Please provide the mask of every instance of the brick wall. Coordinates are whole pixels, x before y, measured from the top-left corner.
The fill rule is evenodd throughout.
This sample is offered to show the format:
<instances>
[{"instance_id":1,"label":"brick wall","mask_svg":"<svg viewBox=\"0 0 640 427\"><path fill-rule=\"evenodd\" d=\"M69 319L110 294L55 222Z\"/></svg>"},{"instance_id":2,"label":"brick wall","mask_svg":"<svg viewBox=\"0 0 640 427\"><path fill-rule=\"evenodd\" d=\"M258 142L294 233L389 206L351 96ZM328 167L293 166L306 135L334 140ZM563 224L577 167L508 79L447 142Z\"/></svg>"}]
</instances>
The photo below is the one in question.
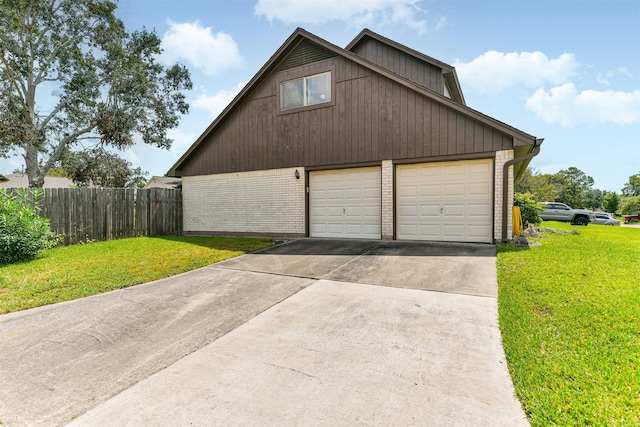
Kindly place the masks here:
<instances>
[{"instance_id":1,"label":"brick wall","mask_svg":"<svg viewBox=\"0 0 640 427\"><path fill-rule=\"evenodd\" d=\"M298 167L300 178L296 179L294 175L296 168L266 170L236 173L183 177L184 232L241 233L250 233L254 234L304 236L305 232L305 177L304 168Z\"/></svg>"},{"instance_id":2,"label":"brick wall","mask_svg":"<svg viewBox=\"0 0 640 427\"><path fill-rule=\"evenodd\" d=\"M382 207L382 228L381 232L383 240L392 240L393 238L394 225L393 216L394 208L393 203L393 170L394 168L391 160L384 160L382 163L382 201L381 199Z\"/></svg>"},{"instance_id":3,"label":"brick wall","mask_svg":"<svg viewBox=\"0 0 640 427\"><path fill-rule=\"evenodd\" d=\"M509 160L513 159L514 154L512 150L496 151L495 166L494 213L494 239L499 242L502 238L502 223L503 201L503 165ZM513 177L513 165L508 168L509 174L508 207L507 239L512 239L512 217L513 195L514 188Z\"/></svg>"}]
</instances>

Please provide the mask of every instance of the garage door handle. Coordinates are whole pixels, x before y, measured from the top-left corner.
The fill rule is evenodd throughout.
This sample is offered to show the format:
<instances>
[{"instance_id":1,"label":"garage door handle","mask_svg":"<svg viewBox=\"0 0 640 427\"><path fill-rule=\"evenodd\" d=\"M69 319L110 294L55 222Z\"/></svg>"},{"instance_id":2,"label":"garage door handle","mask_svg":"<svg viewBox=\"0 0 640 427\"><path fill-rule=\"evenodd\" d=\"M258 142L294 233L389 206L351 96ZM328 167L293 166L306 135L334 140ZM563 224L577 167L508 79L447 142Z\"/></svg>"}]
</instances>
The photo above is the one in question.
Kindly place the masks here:
<instances>
[{"instance_id":1,"label":"garage door handle","mask_svg":"<svg viewBox=\"0 0 640 427\"><path fill-rule=\"evenodd\" d=\"M443 207L440 207L440 215L443 215Z\"/></svg>"},{"instance_id":2,"label":"garage door handle","mask_svg":"<svg viewBox=\"0 0 640 427\"><path fill-rule=\"evenodd\" d=\"M343 215L346 214L346 208L343 208Z\"/></svg>"}]
</instances>

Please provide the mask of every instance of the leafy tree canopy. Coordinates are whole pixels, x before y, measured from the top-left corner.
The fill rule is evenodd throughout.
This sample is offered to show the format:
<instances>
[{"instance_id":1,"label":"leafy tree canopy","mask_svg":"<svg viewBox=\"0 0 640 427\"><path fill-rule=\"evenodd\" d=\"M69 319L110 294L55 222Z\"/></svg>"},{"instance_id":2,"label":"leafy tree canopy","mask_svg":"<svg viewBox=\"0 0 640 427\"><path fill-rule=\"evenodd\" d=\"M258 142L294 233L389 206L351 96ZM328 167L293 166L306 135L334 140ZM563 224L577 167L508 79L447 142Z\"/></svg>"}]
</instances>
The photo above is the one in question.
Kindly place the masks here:
<instances>
[{"instance_id":1,"label":"leafy tree canopy","mask_svg":"<svg viewBox=\"0 0 640 427\"><path fill-rule=\"evenodd\" d=\"M147 172L143 172L140 167L133 168L131 163L121 158L117 155L106 150L102 147L98 147L91 149L78 152L73 152L69 150L65 151L58 162L59 168L54 168L55 170L64 171L67 177L73 180L76 185L83 187L94 185L102 187L117 188L139 188L145 186Z\"/></svg>"},{"instance_id":2,"label":"leafy tree canopy","mask_svg":"<svg viewBox=\"0 0 640 427\"><path fill-rule=\"evenodd\" d=\"M559 171L557 174L553 175L552 181L556 184L559 191L556 200L566 204L574 208L581 208L586 207L587 196L594 184L593 178L587 175L582 171L574 166L567 169Z\"/></svg>"},{"instance_id":3,"label":"leafy tree canopy","mask_svg":"<svg viewBox=\"0 0 640 427\"><path fill-rule=\"evenodd\" d=\"M167 68L156 61L161 52L160 41L155 32L145 30L129 33L115 16L116 2L107 0L1 0L0 5L0 104L4 107L0 111L0 155L7 156L13 152L22 152L31 187L41 187L47 172L69 147L77 146L82 140L90 139L122 149L132 145L136 134L146 143L163 148L169 148L172 142L167 136L166 131L177 126L180 115L189 112L183 91L193 87L186 67L176 64ZM58 95L49 98L52 88Z\"/></svg>"},{"instance_id":4,"label":"leafy tree canopy","mask_svg":"<svg viewBox=\"0 0 640 427\"><path fill-rule=\"evenodd\" d=\"M640 173L630 176L628 181L625 185L622 190L622 194L625 196L640 196Z\"/></svg>"},{"instance_id":5,"label":"leafy tree canopy","mask_svg":"<svg viewBox=\"0 0 640 427\"><path fill-rule=\"evenodd\" d=\"M621 200L619 195L615 192L608 193L604 196L603 203L603 207L606 212L617 213L620 208L620 204Z\"/></svg>"},{"instance_id":6,"label":"leafy tree canopy","mask_svg":"<svg viewBox=\"0 0 640 427\"><path fill-rule=\"evenodd\" d=\"M552 175L546 174L542 174L536 170L528 167L523 174L520 181L517 182L515 191L518 193L529 193L535 201L555 201L558 197L559 191L558 186L552 181Z\"/></svg>"}]
</instances>

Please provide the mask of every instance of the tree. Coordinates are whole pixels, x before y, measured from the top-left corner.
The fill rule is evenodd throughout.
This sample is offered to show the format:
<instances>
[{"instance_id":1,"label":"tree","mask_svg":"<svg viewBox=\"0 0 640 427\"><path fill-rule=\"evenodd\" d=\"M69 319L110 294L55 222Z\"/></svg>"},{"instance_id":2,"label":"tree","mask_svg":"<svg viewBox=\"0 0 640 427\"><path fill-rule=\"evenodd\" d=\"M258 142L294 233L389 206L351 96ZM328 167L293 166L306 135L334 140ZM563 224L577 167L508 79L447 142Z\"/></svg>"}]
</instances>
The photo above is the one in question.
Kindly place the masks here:
<instances>
[{"instance_id":1,"label":"tree","mask_svg":"<svg viewBox=\"0 0 640 427\"><path fill-rule=\"evenodd\" d=\"M606 212L615 213L619 211L620 205L620 196L615 192L608 193L604 196L603 203L603 207Z\"/></svg>"},{"instance_id":2,"label":"tree","mask_svg":"<svg viewBox=\"0 0 640 427\"><path fill-rule=\"evenodd\" d=\"M604 198L604 193L602 190L590 188L584 192L583 201L584 199L583 205L586 209L595 210L602 207Z\"/></svg>"},{"instance_id":3,"label":"tree","mask_svg":"<svg viewBox=\"0 0 640 427\"><path fill-rule=\"evenodd\" d=\"M534 200L539 201L554 201L557 199L559 192L557 185L553 181L553 175L547 174L542 174L538 171L529 167L528 167L523 174L520 180L516 183L515 192L520 193L529 193Z\"/></svg>"},{"instance_id":4,"label":"tree","mask_svg":"<svg viewBox=\"0 0 640 427\"><path fill-rule=\"evenodd\" d=\"M640 173L630 176L628 181L625 185L622 190L622 194L625 196L640 196Z\"/></svg>"},{"instance_id":5,"label":"tree","mask_svg":"<svg viewBox=\"0 0 640 427\"><path fill-rule=\"evenodd\" d=\"M166 131L177 126L180 115L188 112L188 105L182 92L192 87L188 71L185 67L177 64L166 68L157 62L157 56L161 53L160 40L154 32L145 30L128 33L123 24L115 15L116 3L108 0L1 0L0 5L0 104L4 106L0 111L0 155L7 156L16 150L23 153L30 187L42 187L47 172L67 149L87 139L93 139L101 144L124 148L132 145L137 134L143 142L168 149L172 142L166 135ZM54 97L45 96L41 88L46 85L48 93L53 86L58 95Z\"/></svg>"},{"instance_id":6,"label":"tree","mask_svg":"<svg viewBox=\"0 0 640 427\"><path fill-rule=\"evenodd\" d=\"M67 149L58 163L60 169L66 172L67 177L73 180L75 184L81 187L85 187L91 184L103 187L116 188L138 188L143 187L147 180L146 178L147 172L143 172L140 167L133 168L131 163L113 153L109 152L102 147L97 147L92 149L78 152L73 152Z\"/></svg>"},{"instance_id":7,"label":"tree","mask_svg":"<svg viewBox=\"0 0 640 427\"><path fill-rule=\"evenodd\" d=\"M620 209L622 214L625 215L634 214L640 212L640 196L632 196L625 198Z\"/></svg>"},{"instance_id":8,"label":"tree","mask_svg":"<svg viewBox=\"0 0 640 427\"><path fill-rule=\"evenodd\" d=\"M594 184L593 178L587 175L582 171L575 167L569 167L568 169L559 171L557 174L553 175L552 182L558 187L559 191L556 201L564 203L574 208L580 208L585 207L585 203L588 192Z\"/></svg>"}]
</instances>

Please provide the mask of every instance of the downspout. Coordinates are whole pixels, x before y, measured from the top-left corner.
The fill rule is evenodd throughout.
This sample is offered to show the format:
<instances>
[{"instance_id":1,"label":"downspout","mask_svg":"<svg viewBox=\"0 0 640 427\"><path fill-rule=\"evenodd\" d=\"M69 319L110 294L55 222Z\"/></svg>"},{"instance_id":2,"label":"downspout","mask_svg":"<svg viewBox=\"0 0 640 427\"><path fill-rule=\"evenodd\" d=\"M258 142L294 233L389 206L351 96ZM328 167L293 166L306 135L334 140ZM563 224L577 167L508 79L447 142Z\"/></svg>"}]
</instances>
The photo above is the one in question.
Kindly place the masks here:
<instances>
[{"instance_id":1,"label":"downspout","mask_svg":"<svg viewBox=\"0 0 640 427\"><path fill-rule=\"evenodd\" d=\"M503 198L502 203L503 208L502 215L502 241L503 243L507 241L508 221L508 207L509 177L508 168L514 164L534 157L540 153L540 146L545 139L540 138L535 140L532 149L528 154L507 161L503 166L503 185L502 194Z\"/></svg>"}]
</instances>

